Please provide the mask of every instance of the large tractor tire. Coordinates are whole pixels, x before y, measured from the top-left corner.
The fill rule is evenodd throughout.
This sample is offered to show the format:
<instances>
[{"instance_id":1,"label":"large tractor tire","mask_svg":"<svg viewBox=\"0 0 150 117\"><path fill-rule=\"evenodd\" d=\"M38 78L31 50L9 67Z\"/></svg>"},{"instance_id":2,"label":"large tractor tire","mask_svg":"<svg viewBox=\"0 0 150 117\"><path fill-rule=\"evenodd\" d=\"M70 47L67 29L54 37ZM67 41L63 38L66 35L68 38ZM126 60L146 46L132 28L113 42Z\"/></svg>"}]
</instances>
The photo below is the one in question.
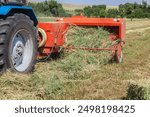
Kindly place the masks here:
<instances>
[{"instance_id":1,"label":"large tractor tire","mask_svg":"<svg viewBox=\"0 0 150 117\"><path fill-rule=\"evenodd\" d=\"M33 71L36 60L37 50L37 29L34 25L32 20L27 16L23 14L15 14L12 16L10 16L5 19L0 19L0 72L2 72L6 70L8 67L11 71L15 72L24 73L28 73L32 71Z\"/></svg>"}]
</instances>

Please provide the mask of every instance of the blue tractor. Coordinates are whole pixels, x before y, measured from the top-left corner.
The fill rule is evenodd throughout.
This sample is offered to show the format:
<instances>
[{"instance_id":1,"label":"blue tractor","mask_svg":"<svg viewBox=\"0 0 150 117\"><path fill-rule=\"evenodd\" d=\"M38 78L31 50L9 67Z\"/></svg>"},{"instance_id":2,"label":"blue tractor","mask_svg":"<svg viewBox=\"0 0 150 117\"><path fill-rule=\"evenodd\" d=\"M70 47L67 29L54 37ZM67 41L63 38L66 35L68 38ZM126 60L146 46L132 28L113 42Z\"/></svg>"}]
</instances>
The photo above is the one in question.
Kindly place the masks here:
<instances>
[{"instance_id":1,"label":"blue tractor","mask_svg":"<svg viewBox=\"0 0 150 117\"><path fill-rule=\"evenodd\" d=\"M0 72L6 71L7 67L8 68L12 71L22 73L28 73L32 71L33 71L36 60L37 52L37 43L38 33L37 28L38 22L36 17L31 7L26 6L26 0L0 0Z\"/></svg>"}]
</instances>

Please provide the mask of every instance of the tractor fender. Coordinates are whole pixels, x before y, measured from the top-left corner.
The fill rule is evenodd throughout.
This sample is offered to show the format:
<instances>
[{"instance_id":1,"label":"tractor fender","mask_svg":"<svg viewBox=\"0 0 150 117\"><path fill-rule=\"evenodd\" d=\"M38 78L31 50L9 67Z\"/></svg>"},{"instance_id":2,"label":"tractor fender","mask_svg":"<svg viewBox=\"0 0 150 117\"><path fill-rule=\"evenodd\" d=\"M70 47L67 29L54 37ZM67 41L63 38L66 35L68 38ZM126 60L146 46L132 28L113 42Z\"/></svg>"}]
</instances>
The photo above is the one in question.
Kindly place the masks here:
<instances>
[{"instance_id":1,"label":"tractor fender","mask_svg":"<svg viewBox=\"0 0 150 117\"><path fill-rule=\"evenodd\" d=\"M38 25L38 21L36 16L32 8L33 7L25 6L18 6L20 5L17 6L13 5L15 6L11 5L8 5L4 6L0 6L0 18L4 18L12 15L16 13L22 13L30 17L30 18L34 23L35 27L36 26Z\"/></svg>"}]
</instances>

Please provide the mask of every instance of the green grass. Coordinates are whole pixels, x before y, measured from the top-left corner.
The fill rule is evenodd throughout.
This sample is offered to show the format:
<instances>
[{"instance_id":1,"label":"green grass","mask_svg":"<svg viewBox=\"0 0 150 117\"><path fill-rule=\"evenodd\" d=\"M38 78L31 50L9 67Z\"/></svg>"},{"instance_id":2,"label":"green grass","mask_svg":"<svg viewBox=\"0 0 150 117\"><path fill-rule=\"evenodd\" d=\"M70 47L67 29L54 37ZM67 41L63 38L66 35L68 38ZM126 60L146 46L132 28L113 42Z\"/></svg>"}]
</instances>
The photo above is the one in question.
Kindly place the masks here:
<instances>
[{"instance_id":1,"label":"green grass","mask_svg":"<svg viewBox=\"0 0 150 117\"><path fill-rule=\"evenodd\" d=\"M29 75L21 75L8 72L2 76L1 81L1 94L0 94L2 99L10 99L8 98L17 99L58 99L63 98L62 96L66 91L67 90L71 89L72 85L80 85L72 82L80 80L81 81L90 79L94 73L98 71L102 65L106 64L111 58L111 54L108 52L94 52L90 51L80 50L76 50L64 51L64 56L61 58L54 60L49 61L46 63L38 63L36 67L36 71L33 74ZM72 45L73 44L78 47L78 46L89 47L103 47L110 46L111 42L108 38L108 32L101 29L102 28L95 29L97 28L82 28L76 27L72 28L72 26L70 30L68 33L67 38L68 40L66 44L68 45ZM6 76L9 79L5 80ZM17 94L13 93L16 92ZM95 43L98 42L100 43ZM10 78L13 77L12 79ZM20 87L23 86L25 87ZM23 94L21 93L24 92Z\"/></svg>"},{"instance_id":2,"label":"green grass","mask_svg":"<svg viewBox=\"0 0 150 117\"><path fill-rule=\"evenodd\" d=\"M126 38L126 43L124 47L124 62L121 64L102 64L97 61L102 59L101 54L93 53L87 53L83 51L78 50L70 52L66 51L64 58L60 58L55 60L51 60L46 62L37 63L35 70L33 74L27 74L29 75L7 72L0 77L0 99L42 99L40 100L47 99L123 99L129 97L128 99L133 99L131 95L129 98L130 90L127 89L132 89L129 84L133 84L139 87L146 88L146 91L142 89L144 92L144 99L150 99L148 94L150 84L149 81L150 75L149 71L150 67L150 54L149 56L150 48L149 44L150 42L149 38L150 36L150 29L141 33L135 32L129 33ZM81 39L85 39L85 37L90 37L90 31L85 35L83 30L83 34L80 32L79 34ZM137 94L142 90L137 88L139 90L136 91L137 95L134 95L134 98L139 99ZM68 44L73 44L70 36L70 40L68 37ZM93 42L89 39L86 43L87 43L89 47L94 45L92 44L90 45L89 41ZM82 40L80 43L76 43L76 46L83 44ZM70 30L70 33L75 33ZM94 37L92 32L91 37ZM93 47L97 46L98 42ZM73 37L72 39L78 39Z\"/></svg>"},{"instance_id":3,"label":"green grass","mask_svg":"<svg viewBox=\"0 0 150 117\"><path fill-rule=\"evenodd\" d=\"M38 21L41 22L52 22L56 21L56 18L54 17L38 17Z\"/></svg>"}]
</instances>

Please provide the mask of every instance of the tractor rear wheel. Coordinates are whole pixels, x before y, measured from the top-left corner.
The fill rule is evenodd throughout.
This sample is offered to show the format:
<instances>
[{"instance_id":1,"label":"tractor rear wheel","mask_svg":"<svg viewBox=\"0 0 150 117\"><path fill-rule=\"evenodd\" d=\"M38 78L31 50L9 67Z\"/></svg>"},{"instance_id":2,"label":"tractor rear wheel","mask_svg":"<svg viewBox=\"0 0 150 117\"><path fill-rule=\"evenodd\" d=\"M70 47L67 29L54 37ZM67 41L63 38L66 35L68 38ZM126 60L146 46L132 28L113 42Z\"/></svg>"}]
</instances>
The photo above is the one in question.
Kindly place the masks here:
<instances>
[{"instance_id":1,"label":"tractor rear wheel","mask_svg":"<svg viewBox=\"0 0 150 117\"><path fill-rule=\"evenodd\" d=\"M22 73L28 73L32 71L33 71L36 60L37 50L37 30L33 23L33 21L27 16L23 14L15 14L12 16L10 16L5 19L1 19L0 22L0 72L4 71L8 68L12 71Z\"/></svg>"}]
</instances>

